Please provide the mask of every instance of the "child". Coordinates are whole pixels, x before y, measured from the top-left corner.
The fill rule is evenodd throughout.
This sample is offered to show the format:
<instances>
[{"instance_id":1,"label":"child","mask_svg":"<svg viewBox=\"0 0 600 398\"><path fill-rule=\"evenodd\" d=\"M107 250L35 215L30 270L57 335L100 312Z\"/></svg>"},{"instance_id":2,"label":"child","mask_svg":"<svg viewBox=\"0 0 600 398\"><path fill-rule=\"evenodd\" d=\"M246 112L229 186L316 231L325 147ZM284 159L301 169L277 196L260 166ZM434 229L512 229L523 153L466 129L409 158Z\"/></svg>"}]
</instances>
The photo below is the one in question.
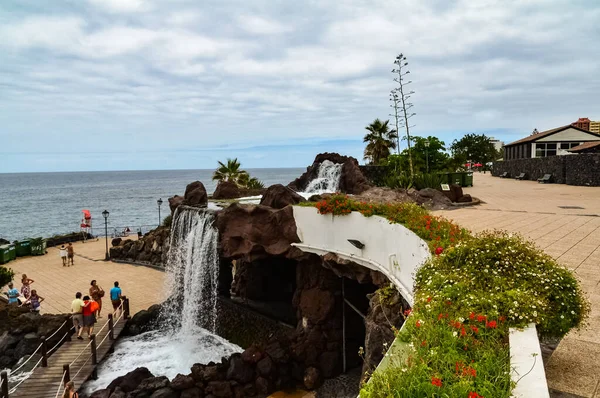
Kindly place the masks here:
<instances>
[{"instance_id":1,"label":"child","mask_svg":"<svg viewBox=\"0 0 600 398\"><path fill-rule=\"evenodd\" d=\"M62 259L63 267L66 267L67 265L67 251L65 246L63 245L62 244L59 251L61 259Z\"/></svg>"},{"instance_id":2,"label":"child","mask_svg":"<svg viewBox=\"0 0 600 398\"><path fill-rule=\"evenodd\" d=\"M36 290L34 289L33 289L30 296L28 300L25 301L24 305L26 304L30 304L31 308L30 307L31 312L40 314L39 313L41 308L41 302L44 301L44 298L38 295Z\"/></svg>"}]
</instances>

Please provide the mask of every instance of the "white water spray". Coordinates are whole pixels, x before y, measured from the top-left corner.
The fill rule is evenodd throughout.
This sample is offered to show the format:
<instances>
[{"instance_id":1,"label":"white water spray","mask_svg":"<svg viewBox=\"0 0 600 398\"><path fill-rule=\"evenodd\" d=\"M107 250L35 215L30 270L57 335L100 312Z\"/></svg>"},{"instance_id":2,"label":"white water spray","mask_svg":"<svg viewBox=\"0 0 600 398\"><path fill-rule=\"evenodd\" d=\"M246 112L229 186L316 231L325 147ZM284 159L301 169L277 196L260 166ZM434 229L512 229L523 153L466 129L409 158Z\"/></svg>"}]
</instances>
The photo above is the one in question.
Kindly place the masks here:
<instances>
[{"instance_id":1,"label":"white water spray","mask_svg":"<svg viewBox=\"0 0 600 398\"><path fill-rule=\"evenodd\" d=\"M316 194L321 193L330 193L338 191L343 164L334 163L328 160L324 160L319 166L317 177L310 182L305 190L306 193L312 193Z\"/></svg>"}]
</instances>

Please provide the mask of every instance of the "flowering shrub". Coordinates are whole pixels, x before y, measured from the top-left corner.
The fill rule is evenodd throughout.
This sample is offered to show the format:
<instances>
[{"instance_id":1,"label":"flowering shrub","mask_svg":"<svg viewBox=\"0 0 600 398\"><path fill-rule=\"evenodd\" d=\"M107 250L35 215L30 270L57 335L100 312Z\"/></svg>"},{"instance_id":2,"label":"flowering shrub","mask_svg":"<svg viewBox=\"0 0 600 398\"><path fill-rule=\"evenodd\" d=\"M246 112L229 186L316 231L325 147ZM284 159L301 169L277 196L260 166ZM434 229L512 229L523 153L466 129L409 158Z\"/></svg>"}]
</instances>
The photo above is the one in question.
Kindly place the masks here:
<instances>
[{"instance_id":1,"label":"flowering shrub","mask_svg":"<svg viewBox=\"0 0 600 398\"><path fill-rule=\"evenodd\" d=\"M415 304L405 326L397 337L411 347L409 358L399 357L384 371L375 373L370 382L363 387L360 397L410 397L417 396L490 398L495 397L509 397L514 386L510 376L510 355L508 343L508 327L522 327L534 321L541 336L562 337L571 329L580 325L586 317L589 307L576 280L569 271L557 265L554 260L519 237L502 232L485 232L447 249L420 268L415 279Z\"/></svg>"},{"instance_id":2,"label":"flowering shrub","mask_svg":"<svg viewBox=\"0 0 600 398\"><path fill-rule=\"evenodd\" d=\"M403 351L396 358L392 349L386 355L390 365L384 370L374 373L369 383L364 385L360 397L457 397L474 398L509 397L514 386L510 374L510 355L508 343L509 327L523 327L532 322L536 324L540 336L560 338L570 330L581 325L589 313L589 306L576 280L570 271L558 265L552 258L519 237L503 232L486 232L472 238L467 231L442 218L432 216L424 209L412 204L371 204L353 201L345 196L336 195L315 204L320 214L344 215L356 210L366 216L379 215L387 218L390 222L402 224L429 243L433 257L417 271L415 278L415 307L402 311L407 321L396 337L410 348L407 356Z\"/></svg>"},{"instance_id":3,"label":"flowering shrub","mask_svg":"<svg viewBox=\"0 0 600 398\"><path fill-rule=\"evenodd\" d=\"M427 210L413 203L394 203L386 204L359 202L351 199L345 195L334 195L314 204L320 214L332 214L337 216L350 214L354 210L368 217L375 215L385 217L391 223L402 224L429 243L430 248L434 251L452 246L469 236L468 232L444 218L430 215Z\"/></svg>"}]
</instances>

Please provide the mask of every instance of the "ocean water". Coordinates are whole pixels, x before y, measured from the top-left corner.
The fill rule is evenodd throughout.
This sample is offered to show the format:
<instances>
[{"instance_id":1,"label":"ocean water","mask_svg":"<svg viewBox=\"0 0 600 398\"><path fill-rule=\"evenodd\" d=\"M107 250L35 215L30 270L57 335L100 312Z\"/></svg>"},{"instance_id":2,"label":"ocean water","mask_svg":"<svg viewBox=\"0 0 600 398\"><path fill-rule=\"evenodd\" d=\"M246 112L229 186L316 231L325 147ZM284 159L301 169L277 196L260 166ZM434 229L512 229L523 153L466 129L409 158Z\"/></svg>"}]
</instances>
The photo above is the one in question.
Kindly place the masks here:
<instances>
[{"instance_id":1,"label":"ocean water","mask_svg":"<svg viewBox=\"0 0 600 398\"><path fill-rule=\"evenodd\" d=\"M170 213L167 200L170 196L183 194L188 183L198 180L204 184L209 194L213 192L216 186L212 179L213 170L164 170L160 171L65 172L59 173L22 173L0 174L0 237L11 241L31 237L49 237L53 235L79 231L83 209L91 210L93 233L104 234L104 220L101 213L105 209L110 212L108 223L109 233L129 227L134 233L140 226L144 233L158 225L158 198L162 198L164 202L161 208L162 219ZM275 168L271 169L246 169L251 175L264 182L266 186L278 183L285 185L301 175L306 170L302 168Z\"/></svg>"}]
</instances>

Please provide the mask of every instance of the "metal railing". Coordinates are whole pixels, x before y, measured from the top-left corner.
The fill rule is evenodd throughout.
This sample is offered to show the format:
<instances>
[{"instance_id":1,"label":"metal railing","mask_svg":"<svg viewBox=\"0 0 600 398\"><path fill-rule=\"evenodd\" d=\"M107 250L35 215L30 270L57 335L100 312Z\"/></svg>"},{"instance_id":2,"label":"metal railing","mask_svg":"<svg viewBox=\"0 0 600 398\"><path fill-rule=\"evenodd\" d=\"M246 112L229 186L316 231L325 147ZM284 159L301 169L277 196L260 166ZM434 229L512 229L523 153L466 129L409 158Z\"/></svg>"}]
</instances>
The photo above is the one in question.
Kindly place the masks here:
<instances>
[{"instance_id":1,"label":"metal railing","mask_svg":"<svg viewBox=\"0 0 600 398\"><path fill-rule=\"evenodd\" d=\"M121 304L114 312L120 311L120 316L113 323L113 314L109 314L107 322L103 325L98 334L108 327L108 332L102 341L96 345L96 334L91 335L89 343L81 350L79 354L71 363L63 365L63 375L58 388L56 398L61 394L61 387L64 392L64 385L71 380L70 373L71 368L82 355L86 354L88 347L90 347L89 355L84 363L80 366L78 371L73 378L76 378L91 359L93 365L97 365L97 350L107 339L114 340L114 328L124 317L126 321L130 317L129 300L126 296L122 296ZM70 333L75 327L70 327L56 345L49 350L47 348L47 342L59 332L72 318L71 316L48 338L42 337L43 341L24 363L10 373L11 376L16 372L24 367L39 350L42 350L42 356L40 359L26 375L23 379L19 381L16 385L9 389L9 380L7 371L3 371L0 376L0 398L7 398L16 391L18 387L30 377L38 366L44 367L48 367L48 358L60 345L66 338L70 339Z\"/></svg>"}]
</instances>

